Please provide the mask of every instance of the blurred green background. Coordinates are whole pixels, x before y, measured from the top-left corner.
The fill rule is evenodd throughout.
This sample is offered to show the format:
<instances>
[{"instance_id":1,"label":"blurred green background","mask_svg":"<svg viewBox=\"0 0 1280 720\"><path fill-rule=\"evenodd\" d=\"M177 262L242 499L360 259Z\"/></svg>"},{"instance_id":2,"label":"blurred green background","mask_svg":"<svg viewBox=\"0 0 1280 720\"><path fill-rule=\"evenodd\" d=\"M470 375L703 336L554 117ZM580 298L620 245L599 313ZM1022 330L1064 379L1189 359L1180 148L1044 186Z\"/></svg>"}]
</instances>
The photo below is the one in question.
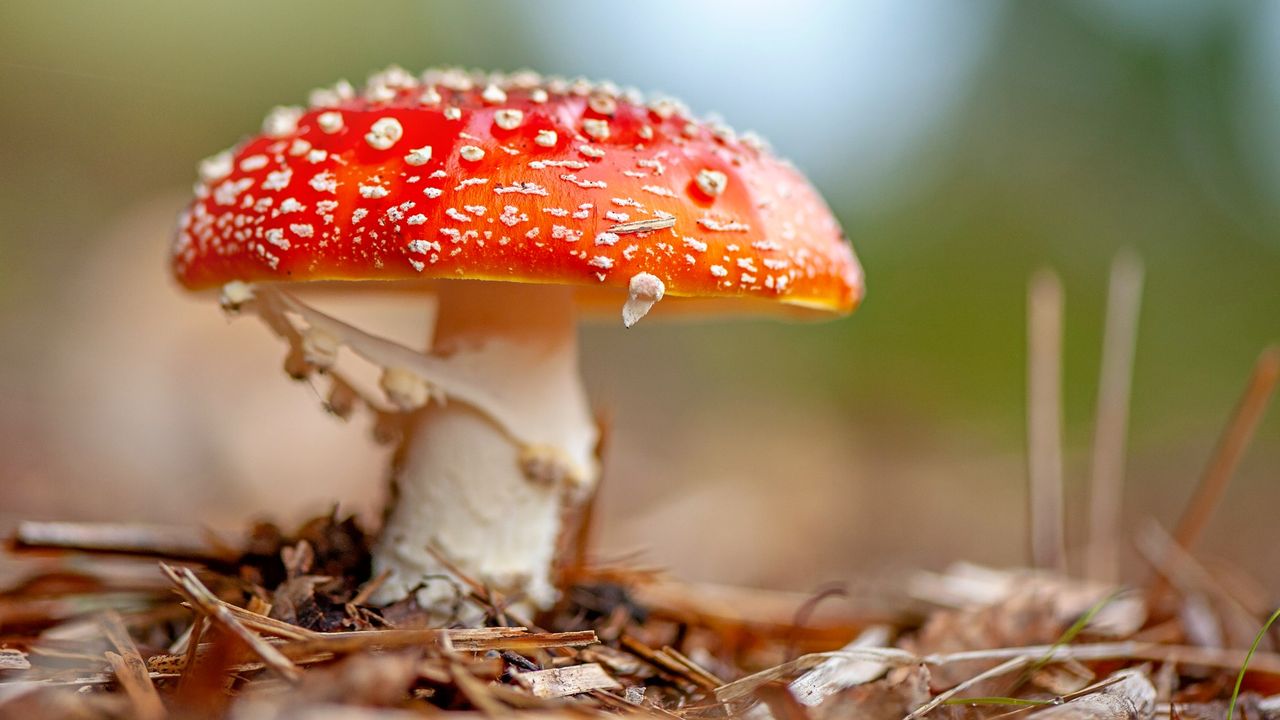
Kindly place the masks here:
<instances>
[{"instance_id":1,"label":"blurred green background","mask_svg":"<svg viewBox=\"0 0 1280 720\"><path fill-rule=\"evenodd\" d=\"M225 325L210 304L182 298L165 277L164 246L199 159L256 130L267 108L303 101L310 88L396 64L414 71L441 64L583 75L673 94L741 129L758 129L811 176L842 220L867 270L869 300L853 318L819 325L760 323L590 328L585 332L584 367L603 410L615 419L602 544L612 551L647 545L650 559L693 576L803 588L877 567L968 559L1024 562L1024 294L1029 273L1046 265L1061 273L1066 293L1065 408L1073 539L1079 542L1109 263L1119 248L1132 246L1146 260L1147 278L1135 371L1127 516L1172 522L1201 469L1260 349L1280 336L1280 3L867 1L583 2L117 2L7 0L0 12L0 522L26 516L201 520L234 528L248 515L302 516L334 500L371 515L382 492L379 463L363 431L322 418L314 395L283 380L276 349L259 328ZM1260 431L1209 537L1209 547L1265 577L1280 492L1280 411ZM310 463L280 456L290 444L313 456Z\"/></svg>"}]
</instances>

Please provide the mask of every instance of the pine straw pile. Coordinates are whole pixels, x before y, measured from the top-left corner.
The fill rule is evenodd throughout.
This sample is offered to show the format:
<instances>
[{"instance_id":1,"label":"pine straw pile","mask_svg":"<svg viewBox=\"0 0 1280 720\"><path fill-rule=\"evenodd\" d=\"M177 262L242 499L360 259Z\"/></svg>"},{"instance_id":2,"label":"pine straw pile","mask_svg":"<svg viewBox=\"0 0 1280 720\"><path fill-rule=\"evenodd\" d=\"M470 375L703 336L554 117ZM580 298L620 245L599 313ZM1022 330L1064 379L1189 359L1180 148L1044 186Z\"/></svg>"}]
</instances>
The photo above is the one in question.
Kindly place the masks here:
<instances>
[{"instance_id":1,"label":"pine straw pile","mask_svg":"<svg viewBox=\"0 0 1280 720\"><path fill-rule=\"evenodd\" d=\"M499 595L463 577L458 601L483 609L487 620L478 627L428 627L411 600L380 608L365 602L379 580L369 577L369 540L354 522L323 516L288 534L260 524L240 546L229 546L202 532L115 525L28 522L19 528L4 572L17 579L0 597L0 716L18 718L407 718L448 713L535 718L643 717L903 720L998 717L1031 713L1040 718L1220 718L1268 607L1253 590L1182 552L1155 526L1139 540L1163 580L1147 589L1128 591L1040 574L959 566L944 574L919 574L856 599L830 592L812 597L682 584L640 569L575 565L560 570L563 601L539 619L513 616ZM1280 719L1279 659L1266 636L1251 658L1235 717Z\"/></svg>"}]
</instances>

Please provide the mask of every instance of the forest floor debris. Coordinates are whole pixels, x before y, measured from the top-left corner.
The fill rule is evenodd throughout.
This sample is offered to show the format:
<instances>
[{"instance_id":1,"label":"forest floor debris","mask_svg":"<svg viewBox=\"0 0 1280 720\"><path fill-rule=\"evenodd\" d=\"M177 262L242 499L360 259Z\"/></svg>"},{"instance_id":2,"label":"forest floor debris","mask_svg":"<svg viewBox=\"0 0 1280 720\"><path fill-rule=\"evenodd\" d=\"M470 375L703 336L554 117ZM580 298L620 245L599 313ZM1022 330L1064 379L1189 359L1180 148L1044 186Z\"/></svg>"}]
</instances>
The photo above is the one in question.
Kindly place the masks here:
<instances>
[{"instance_id":1,"label":"forest floor debris","mask_svg":"<svg viewBox=\"0 0 1280 720\"><path fill-rule=\"evenodd\" d=\"M407 718L446 712L536 718L624 716L796 720L855 717L870 720L962 720L1023 715L1096 719L1223 718L1247 649L1202 625L1264 621L1209 564L1195 564L1195 583L1173 582L1171 590L1125 589L1032 571L1005 571L960 564L943 573L916 573L903 582L896 597L822 597L821 606L802 595L681 583L651 570L575 563L560 570L562 601L538 618L512 617L506 598L463 576L459 596L484 612L482 626L430 627L411 599L385 607L370 606L369 537L352 521L330 516L313 519L291 533L264 523L237 542L202 531L69 523L23 523L11 544L10 565L25 572L7 579L0 595L0 716L107 718ZM1280 660L1273 637L1264 635L1249 667L1235 716L1256 720L1280 718ZM1173 540L1154 529L1143 534L1151 557L1166 558L1157 575L1185 576L1189 555L1156 546Z\"/></svg>"}]
</instances>

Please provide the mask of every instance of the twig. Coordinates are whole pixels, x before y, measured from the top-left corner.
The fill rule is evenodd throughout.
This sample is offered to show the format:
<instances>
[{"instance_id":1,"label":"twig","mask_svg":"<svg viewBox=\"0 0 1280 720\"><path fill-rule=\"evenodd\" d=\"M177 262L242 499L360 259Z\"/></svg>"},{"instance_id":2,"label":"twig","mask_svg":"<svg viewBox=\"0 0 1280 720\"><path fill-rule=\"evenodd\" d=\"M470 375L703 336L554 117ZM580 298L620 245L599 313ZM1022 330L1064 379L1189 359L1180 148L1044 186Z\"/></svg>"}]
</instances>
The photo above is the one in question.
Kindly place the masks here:
<instances>
[{"instance_id":1,"label":"twig","mask_svg":"<svg viewBox=\"0 0 1280 720\"><path fill-rule=\"evenodd\" d=\"M367 604L370 597L385 584L391 574L390 568L387 568L361 586L356 595L351 598L350 604L358 606Z\"/></svg>"},{"instance_id":2,"label":"twig","mask_svg":"<svg viewBox=\"0 0 1280 720\"><path fill-rule=\"evenodd\" d=\"M599 643L594 631L579 631L560 633L529 633L523 628L479 628L475 629L425 629L375 630L320 633L304 638L272 638L259 640L296 665L303 665L363 651L384 651L436 644L440 649L476 652L510 650L519 651L579 647ZM177 656L159 655L151 659L152 668L177 667ZM197 658L201 657L213 645L205 644L198 647ZM245 628L252 629L251 623L244 623Z\"/></svg>"},{"instance_id":3,"label":"twig","mask_svg":"<svg viewBox=\"0 0 1280 720\"><path fill-rule=\"evenodd\" d=\"M13 538L19 547L48 548L124 554L137 554L166 558L224 561L232 560L239 556L239 551L231 548L208 530L183 526L167 526L132 523L111 523L59 521L55 522L24 521L18 525Z\"/></svg>"},{"instance_id":4,"label":"twig","mask_svg":"<svg viewBox=\"0 0 1280 720\"><path fill-rule=\"evenodd\" d=\"M323 634L236 606L214 597L211 599L245 625L256 632L268 634L291 640L309 640L324 637Z\"/></svg>"},{"instance_id":5,"label":"twig","mask_svg":"<svg viewBox=\"0 0 1280 720\"><path fill-rule=\"evenodd\" d=\"M698 675L675 656L661 650L655 650L637 639L625 633L619 637L619 643L624 649L658 669L672 676L686 680L694 686L714 692L718 687L716 683L708 683L707 679Z\"/></svg>"},{"instance_id":6,"label":"twig","mask_svg":"<svg viewBox=\"0 0 1280 720\"><path fill-rule=\"evenodd\" d=\"M266 665L286 680L296 683L301 680L302 672L277 649L242 624L230 610L199 581L191 570L186 568L177 568L161 563L160 568L174 583L177 589L198 611L246 644Z\"/></svg>"},{"instance_id":7,"label":"twig","mask_svg":"<svg viewBox=\"0 0 1280 720\"><path fill-rule=\"evenodd\" d=\"M703 688L711 691L724 684L724 681L673 647L665 646L661 651L678 662L687 669L689 675Z\"/></svg>"},{"instance_id":8,"label":"twig","mask_svg":"<svg viewBox=\"0 0 1280 720\"><path fill-rule=\"evenodd\" d=\"M1120 570L1119 546L1122 533L1122 497L1132 376L1143 282L1143 266L1139 257L1130 250L1121 250L1112 263L1097 402L1090 488L1090 537L1085 569L1086 577L1110 584L1118 583Z\"/></svg>"},{"instance_id":9,"label":"twig","mask_svg":"<svg viewBox=\"0 0 1280 720\"><path fill-rule=\"evenodd\" d=\"M519 625L530 628L535 627L529 618L524 617L507 607L507 601L504 595L496 590L488 587L466 573L439 548L435 546L428 546L426 551L452 575L468 587L471 599L478 604L505 615Z\"/></svg>"},{"instance_id":10,"label":"twig","mask_svg":"<svg viewBox=\"0 0 1280 720\"><path fill-rule=\"evenodd\" d=\"M1063 293L1059 277L1050 270L1041 270L1031 277L1028 294L1028 456L1031 552L1033 564L1039 568L1065 573L1065 547L1063 524L1063 500L1061 375Z\"/></svg>"},{"instance_id":11,"label":"twig","mask_svg":"<svg viewBox=\"0 0 1280 720\"><path fill-rule=\"evenodd\" d=\"M1263 351L1256 361L1246 389L1220 439L1212 459L1174 532L1175 541L1184 548L1191 549L1198 541L1209 519L1215 510L1266 409L1280 376L1280 346L1272 346Z\"/></svg>"}]
</instances>

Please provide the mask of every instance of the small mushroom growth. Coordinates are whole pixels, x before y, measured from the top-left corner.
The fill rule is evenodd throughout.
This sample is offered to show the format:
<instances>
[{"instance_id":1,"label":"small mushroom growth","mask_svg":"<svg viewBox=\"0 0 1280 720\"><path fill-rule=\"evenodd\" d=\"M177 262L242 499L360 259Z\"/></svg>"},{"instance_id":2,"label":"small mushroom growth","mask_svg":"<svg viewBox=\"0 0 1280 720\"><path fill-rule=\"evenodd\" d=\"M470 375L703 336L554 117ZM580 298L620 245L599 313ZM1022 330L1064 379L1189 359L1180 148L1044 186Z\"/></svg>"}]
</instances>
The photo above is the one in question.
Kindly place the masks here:
<instances>
[{"instance_id":1,"label":"small mushroom growth","mask_svg":"<svg viewBox=\"0 0 1280 720\"><path fill-rule=\"evenodd\" d=\"M172 255L174 275L188 290L218 290L226 312L255 314L290 346L285 368L293 378L328 378L328 409L345 418L360 404L376 412L382 434L395 440L391 498L375 556L375 571L389 573L375 600L388 603L415 593L420 604L446 614L455 596L448 563L539 608L555 599L549 573L563 506L590 491L600 471L594 453L597 435L577 367L576 322L610 305L629 328L658 307L702 312L817 316L852 312L863 294L861 269L828 208L798 170L772 155L757 137L694 118L676 101L582 80L430 70L418 76L393 68L374 75L360 92L345 82L312 93L310 107L280 107L269 113L261 133L201 163L195 199L182 216ZM344 321L319 303L373 290L435 309L419 343L399 342ZM377 369L375 382L360 381L359 367Z\"/></svg>"}]
</instances>

